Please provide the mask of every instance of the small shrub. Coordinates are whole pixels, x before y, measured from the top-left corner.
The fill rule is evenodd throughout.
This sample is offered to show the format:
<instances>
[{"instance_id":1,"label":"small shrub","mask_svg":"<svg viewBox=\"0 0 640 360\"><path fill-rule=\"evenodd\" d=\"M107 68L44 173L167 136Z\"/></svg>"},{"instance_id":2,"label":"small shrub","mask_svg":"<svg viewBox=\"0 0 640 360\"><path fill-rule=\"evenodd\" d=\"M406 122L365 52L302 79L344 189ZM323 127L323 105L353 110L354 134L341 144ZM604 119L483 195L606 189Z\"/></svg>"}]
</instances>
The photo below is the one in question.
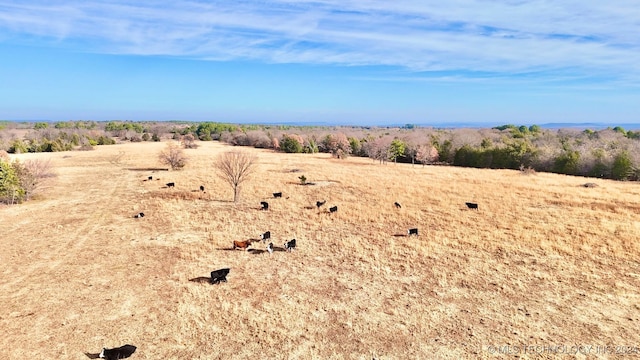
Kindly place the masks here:
<instances>
[{"instance_id":1,"label":"small shrub","mask_svg":"<svg viewBox=\"0 0 640 360\"><path fill-rule=\"evenodd\" d=\"M89 144L83 144L77 149L80 151L88 151L95 150L95 148Z\"/></svg>"},{"instance_id":2,"label":"small shrub","mask_svg":"<svg viewBox=\"0 0 640 360\"><path fill-rule=\"evenodd\" d=\"M195 138L193 134L189 133L181 137L181 146L186 149L194 149L198 147L198 146L195 142Z\"/></svg>"},{"instance_id":3,"label":"small shrub","mask_svg":"<svg viewBox=\"0 0 640 360\"><path fill-rule=\"evenodd\" d=\"M11 144L8 150L9 153L14 153L16 154L25 153L29 152L29 148L25 142L19 139L15 139Z\"/></svg>"},{"instance_id":4,"label":"small shrub","mask_svg":"<svg viewBox=\"0 0 640 360\"><path fill-rule=\"evenodd\" d=\"M526 167L523 165L520 166L520 171L525 175L535 175L536 173L535 169L534 169L530 166Z\"/></svg>"},{"instance_id":5,"label":"small shrub","mask_svg":"<svg viewBox=\"0 0 640 360\"><path fill-rule=\"evenodd\" d=\"M287 153L302 153L303 147L300 136L295 135L284 135L282 140L279 145L281 150Z\"/></svg>"},{"instance_id":6,"label":"small shrub","mask_svg":"<svg viewBox=\"0 0 640 360\"><path fill-rule=\"evenodd\" d=\"M17 161L13 163L13 167L19 180L21 188L24 189L24 196L25 200L28 200L39 192L45 186L49 179L53 178L56 175L53 173L50 160L33 159L35 160L27 160L23 163Z\"/></svg>"},{"instance_id":7,"label":"small shrub","mask_svg":"<svg viewBox=\"0 0 640 360\"><path fill-rule=\"evenodd\" d=\"M23 201L25 194L25 190L21 187L20 180L13 166L10 162L4 160L0 160L0 202L11 204L19 203Z\"/></svg>"},{"instance_id":8,"label":"small shrub","mask_svg":"<svg viewBox=\"0 0 640 360\"><path fill-rule=\"evenodd\" d=\"M307 181L307 178L303 175L298 177L301 183L301 185L306 185Z\"/></svg>"},{"instance_id":9,"label":"small shrub","mask_svg":"<svg viewBox=\"0 0 640 360\"><path fill-rule=\"evenodd\" d=\"M188 158L184 154L183 150L174 144L167 144L167 147L159 155L159 161L163 164L170 166L174 170L181 169L186 165Z\"/></svg>"}]
</instances>

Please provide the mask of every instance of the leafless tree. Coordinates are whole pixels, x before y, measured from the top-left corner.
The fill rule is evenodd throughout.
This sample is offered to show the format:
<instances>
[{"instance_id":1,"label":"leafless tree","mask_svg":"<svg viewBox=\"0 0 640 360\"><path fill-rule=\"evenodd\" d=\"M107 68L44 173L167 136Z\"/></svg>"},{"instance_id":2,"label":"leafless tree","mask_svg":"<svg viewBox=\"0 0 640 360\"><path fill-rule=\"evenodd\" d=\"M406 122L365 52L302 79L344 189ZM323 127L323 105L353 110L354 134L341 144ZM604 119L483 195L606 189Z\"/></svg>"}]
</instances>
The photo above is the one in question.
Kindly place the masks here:
<instances>
[{"instance_id":1,"label":"leafless tree","mask_svg":"<svg viewBox=\"0 0 640 360\"><path fill-rule=\"evenodd\" d=\"M390 136L386 136L379 138L370 140L366 143L365 147L365 151L368 157L374 160L378 160L381 164L385 162L389 159L389 153L390 145L392 140Z\"/></svg>"},{"instance_id":2,"label":"leafless tree","mask_svg":"<svg viewBox=\"0 0 640 360\"><path fill-rule=\"evenodd\" d=\"M237 202L239 197L241 184L250 178L254 170L257 160L255 156L247 152L233 150L224 153L219 156L213 165L217 170L217 175L231 186L234 192L234 202Z\"/></svg>"},{"instance_id":3,"label":"leafless tree","mask_svg":"<svg viewBox=\"0 0 640 360\"><path fill-rule=\"evenodd\" d=\"M51 178L55 177L50 160L34 159L32 160L27 160L22 163L16 161L13 165L19 180L21 188L25 190L25 200L29 200L33 196L43 189Z\"/></svg>"},{"instance_id":4,"label":"leafless tree","mask_svg":"<svg viewBox=\"0 0 640 360\"><path fill-rule=\"evenodd\" d=\"M349 141L344 133L340 132L334 134L330 134L326 136L323 142L326 150L332 154L332 156L339 159L344 158L351 154L351 147Z\"/></svg>"},{"instance_id":5,"label":"leafless tree","mask_svg":"<svg viewBox=\"0 0 640 360\"><path fill-rule=\"evenodd\" d=\"M168 165L174 170L181 169L186 165L188 158L184 154L183 150L176 145L170 143L159 155L159 159L162 164Z\"/></svg>"},{"instance_id":6,"label":"leafless tree","mask_svg":"<svg viewBox=\"0 0 640 360\"><path fill-rule=\"evenodd\" d=\"M189 133L181 137L181 144L183 148L188 149L194 149L198 147L198 146L195 142L195 136L191 133Z\"/></svg>"},{"instance_id":7,"label":"leafless tree","mask_svg":"<svg viewBox=\"0 0 640 360\"><path fill-rule=\"evenodd\" d=\"M436 148L432 145L428 144L424 144L417 147L415 158L423 164L428 164L437 161L438 157L438 152Z\"/></svg>"}]
</instances>

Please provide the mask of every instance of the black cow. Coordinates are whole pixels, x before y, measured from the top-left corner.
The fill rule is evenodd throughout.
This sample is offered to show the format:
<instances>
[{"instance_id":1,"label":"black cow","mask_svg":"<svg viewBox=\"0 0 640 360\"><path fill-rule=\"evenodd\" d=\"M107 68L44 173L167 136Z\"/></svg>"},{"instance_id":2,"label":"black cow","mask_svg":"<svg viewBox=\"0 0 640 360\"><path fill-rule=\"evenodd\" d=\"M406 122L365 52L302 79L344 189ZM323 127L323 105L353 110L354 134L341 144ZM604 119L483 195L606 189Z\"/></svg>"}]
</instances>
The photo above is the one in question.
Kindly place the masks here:
<instances>
[{"instance_id":1,"label":"black cow","mask_svg":"<svg viewBox=\"0 0 640 360\"><path fill-rule=\"evenodd\" d=\"M295 238L290 241L284 243L284 248L288 251L290 252L295 249L296 245L296 240Z\"/></svg>"},{"instance_id":2,"label":"black cow","mask_svg":"<svg viewBox=\"0 0 640 360\"><path fill-rule=\"evenodd\" d=\"M149 180L153 180L153 176L149 176L148 179Z\"/></svg>"},{"instance_id":3,"label":"black cow","mask_svg":"<svg viewBox=\"0 0 640 360\"><path fill-rule=\"evenodd\" d=\"M469 209L473 209L478 210L478 204L476 203L467 202L465 203L466 205Z\"/></svg>"},{"instance_id":4,"label":"black cow","mask_svg":"<svg viewBox=\"0 0 640 360\"><path fill-rule=\"evenodd\" d=\"M103 348L100 354L99 353L99 358L104 358L108 360L115 360L127 358L129 357L136 351L137 347L132 345L127 344L117 348L109 349Z\"/></svg>"},{"instance_id":5,"label":"black cow","mask_svg":"<svg viewBox=\"0 0 640 360\"><path fill-rule=\"evenodd\" d=\"M273 243L269 243L266 248L266 249L269 253L271 255L273 251Z\"/></svg>"},{"instance_id":6,"label":"black cow","mask_svg":"<svg viewBox=\"0 0 640 360\"><path fill-rule=\"evenodd\" d=\"M134 214L134 218L141 218L145 216L143 212L141 212L135 215Z\"/></svg>"},{"instance_id":7,"label":"black cow","mask_svg":"<svg viewBox=\"0 0 640 360\"><path fill-rule=\"evenodd\" d=\"M200 187L200 191L204 192L205 190L205 188L202 184Z\"/></svg>"},{"instance_id":8,"label":"black cow","mask_svg":"<svg viewBox=\"0 0 640 360\"><path fill-rule=\"evenodd\" d=\"M267 202L263 201L259 204L261 204L261 210L268 210L269 206L269 204Z\"/></svg>"},{"instance_id":9,"label":"black cow","mask_svg":"<svg viewBox=\"0 0 640 360\"><path fill-rule=\"evenodd\" d=\"M332 206L334 207L329 208L330 213L332 213L337 212L338 208L337 206Z\"/></svg>"},{"instance_id":10,"label":"black cow","mask_svg":"<svg viewBox=\"0 0 640 360\"><path fill-rule=\"evenodd\" d=\"M173 187L175 187L175 183L173 182L169 182L171 183L167 183L166 186L170 188Z\"/></svg>"},{"instance_id":11,"label":"black cow","mask_svg":"<svg viewBox=\"0 0 640 360\"><path fill-rule=\"evenodd\" d=\"M318 209L326 203L326 200L322 201L318 201L317 200L316 205Z\"/></svg>"},{"instance_id":12,"label":"black cow","mask_svg":"<svg viewBox=\"0 0 640 360\"><path fill-rule=\"evenodd\" d=\"M400 203L399 202L395 202L394 204L396 208L401 208L402 207Z\"/></svg>"},{"instance_id":13,"label":"black cow","mask_svg":"<svg viewBox=\"0 0 640 360\"><path fill-rule=\"evenodd\" d=\"M282 192L275 192L277 193L273 193L274 198L281 198L282 196Z\"/></svg>"},{"instance_id":14,"label":"black cow","mask_svg":"<svg viewBox=\"0 0 640 360\"><path fill-rule=\"evenodd\" d=\"M267 239L270 239L270 231L268 231L260 235L261 238L263 242L266 242Z\"/></svg>"},{"instance_id":15,"label":"black cow","mask_svg":"<svg viewBox=\"0 0 640 360\"><path fill-rule=\"evenodd\" d=\"M227 276L231 269L227 268L223 268L223 269L216 270L211 272L211 281L210 279L211 284L218 284L220 281L227 282L226 276Z\"/></svg>"},{"instance_id":16,"label":"black cow","mask_svg":"<svg viewBox=\"0 0 640 360\"><path fill-rule=\"evenodd\" d=\"M408 234L409 236L414 235L418 236L419 235L418 232L418 228L412 228L408 230Z\"/></svg>"}]
</instances>

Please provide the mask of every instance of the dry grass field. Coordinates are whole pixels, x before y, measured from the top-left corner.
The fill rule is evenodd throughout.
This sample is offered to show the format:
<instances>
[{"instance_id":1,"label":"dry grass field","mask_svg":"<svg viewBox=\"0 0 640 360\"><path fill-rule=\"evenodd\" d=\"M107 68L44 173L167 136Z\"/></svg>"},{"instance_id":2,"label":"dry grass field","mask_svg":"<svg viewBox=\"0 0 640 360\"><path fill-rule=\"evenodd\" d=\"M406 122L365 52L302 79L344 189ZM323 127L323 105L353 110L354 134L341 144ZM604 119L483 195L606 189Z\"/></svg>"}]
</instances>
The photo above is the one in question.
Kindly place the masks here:
<instances>
[{"instance_id":1,"label":"dry grass field","mask_svg":"<svg viewBox=\"0 0 640 360\"><path fill-rule=\"evenodd\" d=\"M640 184L537 173L530 175L508 170L487 170L395 164L381 165L362 158L332 159L326 154L297 155L243 148L259 157L255 176L242 188L241 201L234 205L232 189L215 176L212 164L217 154L233 148L214 142L205 142L197 149L185 150L191 161L183 171L153 171L165 143L137 143L98 147L95 151L16 155L21 158L50 158L58 176L42 196L22 205L0 207L0 359L93 359L102 348L130 343L139 347L131 359L463 359L505 357L507 351L522 358L559 358L562 347L583 346L575 358L617 358L615 346L640 346ZM270 256L260 242L253 251L230 250L233 240L255 239L269 229L275 246L296 237L298 250L290 253L277 251ZM212 285L202 281L212 270L231 267L227 283ZM420 237L406 237L407 228L419 227ZM260 200L270 202L269 211L258 211ZM479 211L466 209L466 201L478 202ZM316 185L300 186L300 174ZM315 201L327 199L325 207L317 211ZM326 212L333 204L340 208L334 215ZM277 190L284 193L281 199L270 198ZM523 345L548 347L525 351ZM595 182L599 187L583 188L585 182ZM163 188L168 181L177 183L174 189ZM137 212L145 212L145 218L133 219ZM396 210L395 200L404 206Z\"/></svg>"}]
</instances>

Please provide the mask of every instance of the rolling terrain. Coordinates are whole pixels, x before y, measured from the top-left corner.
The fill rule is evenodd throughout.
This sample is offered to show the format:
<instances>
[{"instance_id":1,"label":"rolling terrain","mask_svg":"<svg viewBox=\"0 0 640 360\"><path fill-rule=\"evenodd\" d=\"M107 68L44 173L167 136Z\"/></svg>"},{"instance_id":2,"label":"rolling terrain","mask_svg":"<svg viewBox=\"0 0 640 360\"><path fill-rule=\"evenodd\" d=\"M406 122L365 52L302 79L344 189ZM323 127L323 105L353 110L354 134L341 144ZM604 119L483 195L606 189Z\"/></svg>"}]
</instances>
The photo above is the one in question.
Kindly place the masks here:
<instances>
[{"instance_id":1,"label":"rolling terrain","mask_svg":"<svg viewBox=\"0 0 640 360\"><path fill-rule=\"evenodd\" d=\"M2 359L88 359L103 348L133 343L138 349L131 359L451 359L499 358L506 349L523 358L557 358L553 351L523 352L521 346L594 346L576 358L609 358L617 348L596 349L606 346L640 346L640 187L635 183L506 170L490 170L371 162L365 158L331 159L328 154L284 154L260 149L231 147L215 142L201 142L198 149L184 150L191 160L183 171L162 171L157 156L166 143L132 143L98 147L95 151L12 155L19 159L50 158L57 176L41 197L20 205L0 207L0 354ZM232 189L215 175L213 164L216 155L233 149L254 153L259 158L254 176L242 187L241 200L234 205ZM264 253L265 244L257 243L254 251L231 250L233 240L257 239L268 230L276 247L296 237L296 251ZM205 279L212 270L231 267L228 282L210 286ZM419 228L420 236L406 237L408 228ZM260 201L269 201L269 211L259 211ZM479 203L478 211L465 208L468 201ZM300 186L301 174L315 185ZM314 203L325 198L327 204L318 210ZM588 181L599 185L593 189L580 186ZM328 206L338 206L338 212L329 215ZM282 191L283 198L273 199L271 193ZM165 188L166 182L176 182L175 188ZM145 218L132 218L143 211Z\"/></svg>"}]
</instances>

